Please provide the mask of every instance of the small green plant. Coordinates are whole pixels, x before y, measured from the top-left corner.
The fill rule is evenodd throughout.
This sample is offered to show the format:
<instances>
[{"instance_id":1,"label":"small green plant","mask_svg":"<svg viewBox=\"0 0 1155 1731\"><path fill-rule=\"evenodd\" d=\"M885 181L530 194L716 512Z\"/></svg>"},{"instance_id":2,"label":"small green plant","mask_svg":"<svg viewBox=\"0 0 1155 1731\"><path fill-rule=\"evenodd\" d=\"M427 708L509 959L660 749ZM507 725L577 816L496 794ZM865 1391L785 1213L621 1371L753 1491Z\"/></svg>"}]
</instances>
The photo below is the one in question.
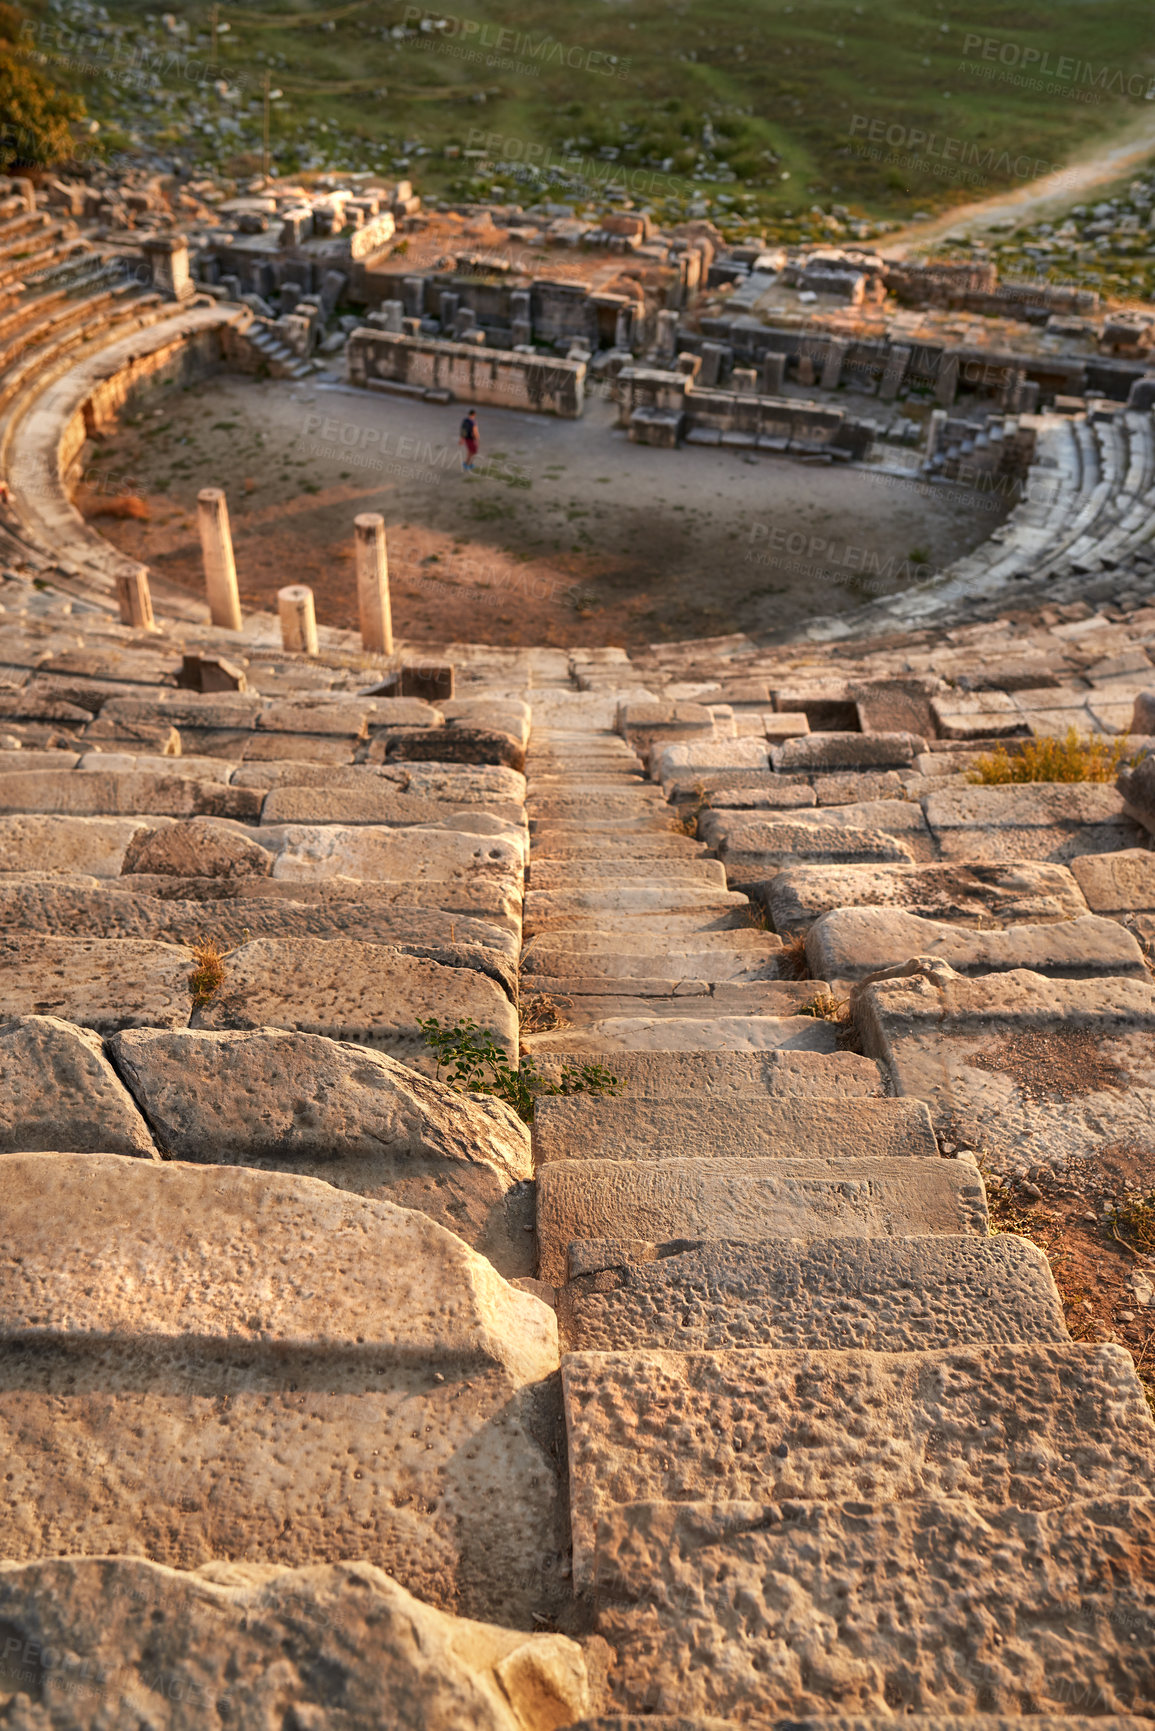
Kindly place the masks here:
<instances>
[{"instance_id":1,"label":"small green plant","mask_svg":"<svg viewBox=\"0 0 1155 1731\"><path fill-rule=\"evenodd\" d=\"M537 1098L544 1095L570 1095L580 1093L615 1095L620 1082L601 1064L564 1065L556 1082L542 1078L531 1056L523 1056L515 1069L506 1054L497 1044L492 1031L467 1018L445 1025L437 1018L418 1019L418 1026L437 1059L437 1077L441 1081L443 1068L448 1072L445 1079L456 1092L486 1094L505 1100L525 1123L532 1123Z\"/></svg>"},{"instance_id":2,"label":"small green plant","mask_svg":"<svg viewBox=\"0 0 1155 1731\"><path fill-rule=\"evenodd\" d=\"M1073 725L1063 739L1052 737L1028 740L1013 754L1003 745L977 759L968 779L973 785L992 785L1039 782L1111 782L1122 766L1136 761L1134 756L1128 756L1128 739L1081 738Z\"/></svg>"}]
</instances>

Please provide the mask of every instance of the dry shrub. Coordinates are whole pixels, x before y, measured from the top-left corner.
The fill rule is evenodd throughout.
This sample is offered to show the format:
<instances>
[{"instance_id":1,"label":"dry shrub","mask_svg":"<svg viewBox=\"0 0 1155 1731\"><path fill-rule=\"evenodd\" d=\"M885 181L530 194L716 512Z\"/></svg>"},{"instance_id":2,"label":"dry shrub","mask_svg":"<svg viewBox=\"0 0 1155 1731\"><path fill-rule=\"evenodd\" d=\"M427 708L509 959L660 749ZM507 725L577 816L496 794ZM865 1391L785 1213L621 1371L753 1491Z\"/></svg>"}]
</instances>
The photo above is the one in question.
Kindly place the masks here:
<instances>
[{"instance_id":1,"label":"dry shrub","mask_svg":"<svg viewBox=\"0 0 1155 1731\"><path fill-rule=\"evenodd\" d=\"M519 1006L519 1031L521 1035L530 1035L554 1030L567 1024L568 1018L563 1014L563 1006L550 993L539 993L522 1000ZM570 1007L566 1000L564 1007Z\"/></svg>"},{"instance_id":2,"label":"dry shrub","mask_svg":"<svg viewBox=\"0 0 1155 1731\"><path fill-rule=\"evenodd\" d=\"M811 978L805 946L806 942L806 932L797 934L784 943L778 957L779 974L782 979L801 981Z\"/></svg>"},{"instance_id":3,"label":"dry shrub","mask_svg":"<svg viewBox=\"0 0 1155 1731\"><path fill-rule=\"evenodd\" d=\"M1094 737L1081 739L1073 725L1063 739L1047 737L1025 741L1014 754L1002 745L977 759L968 779L973 785L995 785L1040 782L1111 782L1124 765L1135 761L1127 755L1128 740L1124 737L1113 739Z\"/></svg>"},{"instance_id":4,"label":"dry shrub","mask_svg":"<svg viewBox=\"0 0 1155 1731\"><path fill-rule=\"evenodd\" d=\"M207 1006L220 990L224 982L224 965L225 953L214 940L201 937L191 946L195 966L188 981L195 1009Z\"/></svg>"}]
</instances>

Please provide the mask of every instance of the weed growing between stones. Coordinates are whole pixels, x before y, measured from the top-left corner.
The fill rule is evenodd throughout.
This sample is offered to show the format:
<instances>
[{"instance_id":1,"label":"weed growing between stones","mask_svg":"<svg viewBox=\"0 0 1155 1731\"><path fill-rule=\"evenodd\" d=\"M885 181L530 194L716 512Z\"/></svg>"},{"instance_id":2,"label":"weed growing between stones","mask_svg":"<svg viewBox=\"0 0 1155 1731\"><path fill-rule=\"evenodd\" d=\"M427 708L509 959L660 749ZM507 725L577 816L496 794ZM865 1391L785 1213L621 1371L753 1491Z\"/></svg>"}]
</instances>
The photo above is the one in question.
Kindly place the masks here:
<instances>
[{"instance_id":1,"label":"weed growing between stones","mask_svg":"<svg viewBox=\"0 0 1155 1731\"><path fill-rule=\"evenodd\" d=\"M442 1080L443 1067L448 1073L445 1079L456 1092L486 1094L505 1100L525 1123L532 1123L537 1096L569 1095L586 1092L599 1095L615 1095L620 1081L600 1064L565 1065L557 1081L548 1081L540 1075L531 1056L523 1056L515 1069L505 1053L496 1043L492 1031L467 1018L443 1025L436 1017L417 1020L426 1043L437 1057L437 1080Z\"/></svg>"},{"instance_id":2,"label":"weed growing between stones","mask_svg":"<svg viewBox=\"0 0 1155 1731\"><path fill-rule=\"evenodd\" d=\"M1003 745L977 759L968 779L973 785L993 785L1038 782L1111 782L1122 767L1133 765L1138 759L1127 755L1126 737L1112 740L1097 738L1081 739L1073 725L1063 739L1049 737L1026 741L1013 755Z\"/></svg>"},{"instance_id":3,"label":"weed growing between stones","mask_svg":"<svg viewBox=\"0 0 1155 1731\"><path fill-rule=\"evenodd\" d=\"M519 1032L523 1035L552 1031L567 1024L568 1019L563 1012L565 1008L571 1007L572 1001L567 999L562 1004L549 993L539 993L522 999L519 1006Z\"/></svg>"},{"instance_id":4,"label":"weed growing between stones","mask_svg":"<svg viewBox=\"0 0 1155 1731\"><path fill-rule=\"evenodd\" d=\"M189 984L192 995L194 1008L202 1008L209 1004L219 991L224 981L224 964L225 954L215 941L202 937L191 947L195 965L189 977Z\"/></svg>"},{"instance_id":5,"label":"weed growing between stones","mask_svg":"<svg viewBox=\"0 0 1155 1731\"><path fill-rule=\"evenodd\" d=\"M785 943L778 957L778 970L780 978L799 981L811 978L806 952L806 933L797 933Z\"/></svg>"},{"instance_id":6,"label":"weed growing between stones","mask_svg":"<svg viewBox=\"0 0 1155 1731\"><path fill-rule=\"evenodd\" d=\"M844 1025L849 1019L849 1000L836 998L833 994L820 992L797 1009L796 1014Z\"/></svg>"}]
</instances>

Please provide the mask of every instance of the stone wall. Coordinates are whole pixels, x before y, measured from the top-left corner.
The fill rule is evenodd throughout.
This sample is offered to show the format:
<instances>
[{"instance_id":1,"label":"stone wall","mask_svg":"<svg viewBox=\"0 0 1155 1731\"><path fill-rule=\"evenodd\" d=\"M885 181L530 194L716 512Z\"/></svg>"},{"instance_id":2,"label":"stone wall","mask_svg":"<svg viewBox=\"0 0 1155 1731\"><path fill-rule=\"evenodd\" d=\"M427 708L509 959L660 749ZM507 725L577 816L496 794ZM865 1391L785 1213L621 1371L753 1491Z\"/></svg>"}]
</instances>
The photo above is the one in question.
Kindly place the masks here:
<instances>
[{"instance_id":1,"label":"stone wall","mask_svg":"<svg viewBox=\"0 0 1155 1731\"><path fill-rule=\"evenodd\" d=\"M449 392L459 401L556 414L566 418L577 418L583 412L585 364L497 350L489 351L480 346L402 335L364 328L352 333L347 350L350 383L368 388L379 381Z\"/></svg>"},{"instance_id":2,"label":"stone wall","mask_svg":"<svg viewBox=\"0 0 1155 1731\"><path fill-rule=\"evenodd\" d=\"M698 387L691 376L644 368L625 368L618 377L619 425L626 427L635 442L671 444L698 431L717 431L721 436L737 435L752 443L767 440L767 448L831 448L862 456L868 448L870 433L840 409L784 398Z\"/></svg>"}]
</instances>

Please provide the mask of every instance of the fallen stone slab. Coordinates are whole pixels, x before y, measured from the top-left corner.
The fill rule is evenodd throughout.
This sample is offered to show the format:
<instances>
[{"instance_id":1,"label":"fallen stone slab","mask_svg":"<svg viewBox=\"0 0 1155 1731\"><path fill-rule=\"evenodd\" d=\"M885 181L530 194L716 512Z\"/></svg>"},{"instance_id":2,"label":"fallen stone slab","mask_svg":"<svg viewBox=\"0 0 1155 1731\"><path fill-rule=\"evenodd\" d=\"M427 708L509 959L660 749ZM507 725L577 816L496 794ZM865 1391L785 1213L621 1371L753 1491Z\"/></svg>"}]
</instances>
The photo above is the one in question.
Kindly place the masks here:
<instances>
[{"instance_id":1,"label":"fallen stone slab","mask_svg":"<svg viewBox=\"0 0 1155 1731\"><path fill-rule=\"evenodd\" d=\"M604 1051L610 1053L691 1053L714 1052L750 1054L783 1051L830 1054L837 1051L838 1029L831 1022L812 1017L794 1016L774 1017L734 1015L696 1018L612 1017L584 1028L530 1036L525 1045L535 1053L554 1051L568 1055Z\"/></svg>"},{"instance_id":2,"label":"fallen stone slab","mask_svg":"<svg viewBox=\"0 0 1155 1731\"><path fill-rule=\"evenodd\" d=\"M703 800L708 804L736 804L744 793L771 805L808 807L816 803L815 792L809 778L803 775L780 775L767 768L749 770L705 770L678 772L663 780L662 788L667 799L684 801ZM722 792L734 797L718 798Z\"/></svg>"},{"instance_id":3,"label":"fallen stone slab","mask_svg":"<svg viewBox=\"0 0 1155 1731\"><path fill-rule=\"evenodd\" d=\"M128 845L143 826L139 819L106 817L82 818L40 815L0 817L0 872L80 873L102 878L119 877Z\"/></svg>"},{"instance_id":4,"label":"fallen stone slab","mask_svg":"<svg viewBox=\"0 0 1155 1731\"><path fill-rule=\"evenodd\" d=\"M0 1609L11 1643L4 1665L4 1687L39 1703L32 1712L55 1731L101 1731L101 1726L141 1723L142 1703L165 1699L165 1725L189 1727L226 1711L233 1731L258 1731L279 1719L286 1725L321 1724L342 1731L370 1723L387 1700L393 1731L524 1731L527 1726L570 1724L590 1703L584 1659L577 1644L558 1634L535 1634L447 1615L414 1597L370 1562L321 1564L294 1569L253 1563L214 1564L186 1573L132 1557L92 1560L82 1557L0 1565ZM340 1670L340 1704L333 1702L333 1670ZM304 1662L286 1662L287 1651L309 1656Z\"/></svg>"},{"instance_id":5,"label":"fallen stone slab","mask_svg":"<svg viewBox=\"0 0 1155 1731\"><path fill-rule=\"evenodd\" d=\"M530 738L532 712L529 704L521 700L480 697L440 702L438 707L449 727L460 727L490 729L507 733L519 741L524 749Z\"/></svg>"},{"instance_id":6,"label":"fallen stone slab","mask_svg":"<svg viewBox=\"0 0 1155 1731\"><path fill-rule=\"evenodd\" d=\"M796 821L766 821L742 817L732 822L718 850L726 868L728 884L740 887L764 882L784 867L798 861L835 865L876 864L914 864L914 855L908 843L882 830L844 826L836 823L812 825Z\"/></svg>"},{"instance_id":7,"label":"fallen stone slab","mask_svg":"<svg viewBox=\"0 0 1155 1731\"><path fill-rule=\"evenodd\" d=\"M367 739L370 719L374 717L375 700L360 698L344 698L323 694L304 694L293 699L275 700L264 707L257 713L256 726L259 731L361 740Z\"/></svg>"},{"instance_id":8,"label":"fallen stone slab","mask_svg":"<svg viewBox=\"0 0 1155 1731\"><path fill-rule=\"evenodd\" d=\"M986 863L1017 859L1063 863L1081 854L1115 852L1134 846L1143 839L1143 831L1125 815L1123 798L1114 788L1096 783L1066 784L1036 784L970 787L928 794L923 802L928 823L944 858Z\"/></svg>"},{"instance_id":9,"label":"fallen stone slab","mask_svg":"<svg viewBox=\"0 0 1155 1731\"><path fill-rule=\"evenodd\" d=\"M715 788L698 795L691 793L691 797L701 797L706 810L800 810L813 808L817 804L813 787L790 785L788 778L779 778L771 772L760 786L747 783L737 785L723 781ZM687 797L680 784L672 784L669 798Z\"/></svg>"},{"instance_id":10,"label":"fallen stone slab","mask_svg":"<svg viewBox=\"0 0 1155 1731\"><path fill-rule=\"evenodd\" d=\"M1054 980L1021 970L969 979L956 974L944 961L914 959L890 978L854 989L855 1021L867 1051L880 1060L896 1093L927 1101L942 1143L974 1150L994 1173L1026 1175L1034 1166L1061 1173L1073 1158L1087 1159L1096 1170L1120 1170L1120 1181L1155 1152L1155 986L1133 978Z\"/></svg>"},{"instance_id":11,"label":"fallen stone slab","mask_svg":"<svg viewBox=\"0 0 1155 1731\"><path fill-rule=\"evenodd\" d=\"M135 1026L173 1028L186 1026L193 1008L189 976L195 963L191 950L182 946L141 940L110 940L28 935L0 938L0 1012L5 1018L56 1017L103 1034Z\"/></svg>"},{"instance_id":12,"label":"fallen stone slab","mask_svg":"<svg viewBox=\"0 0 1155 1731\"><path fill-rule=\"evenodd\" d=\"M1052 978L1086 978L1102 975L1150 979L1142 950L1134 937L1115 921L1088 914L1069 920L1036 925L1018 924L999 930L975 930L926 919L897 908L844 908L825 914L808 929L805 952L812 974L827 980L858 981L916 956L933 956L946 962L960 975L990 974L1022 968Z\"/></svg>"},{"instance_id":13,"label":"fallen stone slab","mask_svg":"<svg viewBox=\"0 0 1155 1731\"><path fill-rule=\"evenodd\" d=\"M813 788L818 806L838 806L885 800L904 800L907 796L907 789L912 777L893 771L877 771L856 773L826 772L814 775Z\"/></svg>"},{"instance_id":14,"label":"fallen stone slab","mask_svg":"<svg viewBox=\"0 0 1155 1731\"><path fill-rule=\"evenodd\" d=\"M640 1347L692 1351L757 1348L852 1349L876 1353L1069 1340L1062 1305L1046 1255L1030 1241L1001 1232L985 1238L959 1235L900 1238L840 1238L655 1244L639 1241L584 1242L570 1251L569 1281L559 1295L559 1326L564 1350L610 1352Z\"/></svg>"},{"instance_id":15,"label":"fallen stone slab","mask_svg":"<svg viewBox=\"0 0 1155 1731\"><path fill-rule=\"evenodd\" d=\"M883 1091L879 1069L875 1061L850 1052L825 1053L785 1049L761 1049L744 1051L650 1052L608 1051L594 1060L615 1074L625 1097L658 1099L680 1093L801 1097L808 1099L848 1100L877 1097ZM535 1064L542 1076L560 1081L562 1068L573 1061L565 1055L534 1047Z\"/></svg>"},{"instance_id":16,"label":"fallen stone slab","mask_svg":"<svg viewBox=\"0 0 1155 1731\"><path fill-rule=\"evenodd\" d=\"M451 803L400 792L386 782L375 787L337 788L290 786L276 787L265 796L261 816L261 824L372 824L390 826L410 826L439 823L454 808ZM510 823L520 824L524 817L523 806L509 801L493 800L484 809ZM459 808L467 814L476 809L471 802Z\"/></svg>"},{"instance_id":17,"label":"fallen stone slab","mask_svg":"<svg viewBox=\"0 0 1155 1731\"><path fill-rule=\"evenodd\" d=\"M221 1033L139 1031L117 1035L110 1048L119 1072L143 1111L165 1157L203 1164L252 1166L313 1176L344 1190L424 1212L477 1249L507 1278L533 1273L532 1206L525 1184L533 1175L529 1132L505 1103L479 1095L463 1096L378 1052L308 1034L284 1032Z\"/></svg>"},{"instance_id":18,"label":"fallen stone slab","mask_svg":"<svg viewBox=\"0 0 1155 1731\"><path fill-rule=\"evenodd\" d=\"M926 751L926 740L908 732L877 732L868 734L849 732L820 732L787 740L771 749L771 757L775 771L786 773L910 768L916 755Z\"/></svg>"},{"instance_id":19,"label":"fallen stone slab","mask_svg":"<svg viewBox=\"0 0 1155 1731\"><path fill-rule=\"evenodd\" d=\"M1022 736L1027 733L1027 717L1023 706L1033 694L1029 687L1018 692L1019 702L1008 692L993 690L973 693L953 692L931 700L931 708L940 738L947 740L986 740ZM1060 694L1049 688L1042 695L1053 702Z\"/></svg>"},{"instance_id":20,"label":"fallen stone slab","mask_svg":"<svg viewBox=\"0 0 1155 1731\"><path fill-rule=\"evenodd\" d=\"M516 1061L518 1046L517 1012L503 988L482 972L409 955L400 950L336 939L260 939L249 942L227 957L222 988L196 1012L192 1026L219 1031L277 1028L322 1035L382 1052L426 1074L433 1074L437 1064L416 1023L433 1015L445 1023L469 1017L491 1032L498 1045ZM143 1022L124 1025L166 1025Z\"/></svg>"},{"instance_id":21,"label":"fallen stone slab","mask_svg":"<svg viewBox=\"0 0 1155 1731\"><path fill-rule=\"evenodd\" d=\"M273 877L300 882L339 876L367 881L440 882L466 878L486 878L520 886L523 870L523 848L508 839L428 826L385 828L373 826L289 826L262 828L258 837L274 854Z\"/></svg>"},{"instance_id":22,"label":"fallen stone slab","mask_svg":"<svg viewBox=\"0 0 1155 1731\"><path fill-rule=\"evenodd\" d=\"M642 1350L567 1354L562 1363L576 1588L592 1585L598 1523L623 1504L883 1501L959 1496L980 1505L1057 1510L1076 1497L1149 1497L1155 1487L1155 1427L1131 1357L1122 1346L1064 1344L982 1345L899 1352L755 1348L707 1353Z\"/></svg>"},{"instance_id":23,"label":"fallen stone slab","mask_svg":"<svg viewBox=\"0 0 1155 1731\"><path fill-rule=\"evenodd\" d=\"M513 1288L459 1238L415 1211L355 1196L307 1176L57 1153L0 1156L9 1257L0 1280L0 1433L12 1478L5 1499L5 1552L10 1561L32 1560L49 1543L70 1555L134 1552L175 1568L225 1562L300 1564L368 1560L438 1607L526 1622L562 1591L559 1494L549 1439L555 1411L556 1324L548 1306Z\"/></svg>"},{"instance_id":24,"label":"fallen stone slab","mask_svg":"<svg viewBox=\"0 0 1155 1731\"><path fill-rule=\"evenodd\" d=\"M73 817L151 814L181 818L205 815L256 821L261 812L262 796L253 790L232 788L217 781L195 781L183 776L58 771L0 776L0 815L19 813L51 813Z\"/></svg>"},{"instance_id":25,"label":"fallen stone slab","mask_svg":"<svg viewBox=\"0 0 1155 1731\"><path fill-rule=\"evenodd\" d=\"M144 826L138 828L125 852L121 875L145 874L178 877L194 876L212 878L266 877L272 872L273 856L241 828L207 817L200 817L155 828Z\"/></svg>"},{"instance_id":26,"label":"fallen stone slab","mask_svg":"<svg viewBox=\"0 0 1155 1731\"><path fill-rule=\"evenodd\" d=\"M1122 915L1155 911L1155 852L1136 847L1113 854L1083 855L1072 861L1070 869L1088 905L1095 914Z\"/></svg>"},{"instance_id":27,"label":"fallen stone slab","mask_svg":"<svg viewBox=\"0 0 1155 1731\"><path fill-rule=\"evenodd\" d=\"M617 727L624 739L633 750L646 757L655 746L660 750L669 744L687 740L712 739L714 731L713 718L708 708L696 703L632 701L622 704L617 717Z\"/></svg>"},{"instance_id":28,"label":"fallen stone slab","mask_svg":"<svg viewBox=\"0 0 1155 1731\"><path fill-rule=\"evenodd\" d=\"M148 1127L132 1097L106 1057L101 1040L89 1030L51 1016L28 1015L0 1023L0 1153L49 1149L79 1152L99 1151L154 1159L159 1158Z\"/></svg>"},{"instance_id":29,"label":"fallen stone slab","mask_svg":"<svg viewBox=\"0 0 1155 1731\"><path fill-rule=\"evenodd\" d=\"M541 1279L559 1286L566 1280L569 1245L577 1241L613 1237L653 1240L716 1238L734 1241L769 1238L897 1236L986 1232L986 1199L977 1170L966 1162L873 1158L829 1160L711 1158L637 1161L597 1160L556 1161L543 1168L538 1177L538 1232Z\"/></svg>"},{"instance_id":30,"label":"fallen stone slab","mask_svg":"<svg viewBox=\"0 0 1155 1731\"><path fill-rule=\"evenodd\" d=\"M1016 1713L1025 1699L1039 1712L1061 1714L1082 1702L1108 1713L1142 1713L1155 1692L1155 1617L1149 1586L1155 1535L1155 1503L1143 1497L1079 1501L1052 1512L976 1505L964 1496L908 1502L792 1503L634 1504L615 1511L599 1524L597 1564L598 1628L618 1655L609 1683L613 1701L621 1708L766 1717L824 1713L835 1685L841 1713L893 1714L896 1702L932 1717L948 1702L954 1714ZM702 1665L700 1655L725 1643L727 1666ZM983 1615L974 1615L975 1581L981 1581Z\"/></svg>"},{"instance_id":31,"label":"fallen stone slab","mask_svg":"<svg viewBox=\"0 0 1155 1731\"><path fill-rule=\"evenodd\" d=\"M695 1112L695 1095L686 1093L655 1099L572 1097L543 1098L536 1107L533 1128L533 1153L538 1168L557 1160L613 1160L773 1158L816 1159L878 1157L937 1157L939 1152L927 1108L922 1101L879 1099L829 1101L730 1097L713 1100L707 1116Z\"/></svg>"},{"instance_id":32,"label":"fallen stone slab","mask_svg":"<svg viewBox=\"0 0 1155 1731\"><path fill-rule=\"evenodd\" d=\"M1022 862L998 864L861 865L828 867L819 865L786 866L757 891L776 931L788 938L803 933L821 916L842 907L878 907L900 909L926 918L967 927L1041 922L1078 918L1088 911L1081 889L1068 866Z\"/></svg>"},{"instance_id":33,"label":"fallen stone slab","mask_svg":"<svg viewBox=\"0 0 1155 1731\"><path fill-rule=\"evenodd\" d=\"M132 893L133 878L122 880L127 887L110 888L93 879L88 888L69 879L67 884L10 882L0 876L0 935L147 939L190 947L207 936L222 949L234 949L255 937L340 939L407 948L412 953L437 950L462 952L459 965L482 965L480 958L463 959L474 948L496 953L508 964L499 977L508 982L517 963L518 946L513 932L488 921L413 904L396 907L352 900L323 902L277 898L213 898L180 900L161 895Z\"/></svg>"}]
</instances>

